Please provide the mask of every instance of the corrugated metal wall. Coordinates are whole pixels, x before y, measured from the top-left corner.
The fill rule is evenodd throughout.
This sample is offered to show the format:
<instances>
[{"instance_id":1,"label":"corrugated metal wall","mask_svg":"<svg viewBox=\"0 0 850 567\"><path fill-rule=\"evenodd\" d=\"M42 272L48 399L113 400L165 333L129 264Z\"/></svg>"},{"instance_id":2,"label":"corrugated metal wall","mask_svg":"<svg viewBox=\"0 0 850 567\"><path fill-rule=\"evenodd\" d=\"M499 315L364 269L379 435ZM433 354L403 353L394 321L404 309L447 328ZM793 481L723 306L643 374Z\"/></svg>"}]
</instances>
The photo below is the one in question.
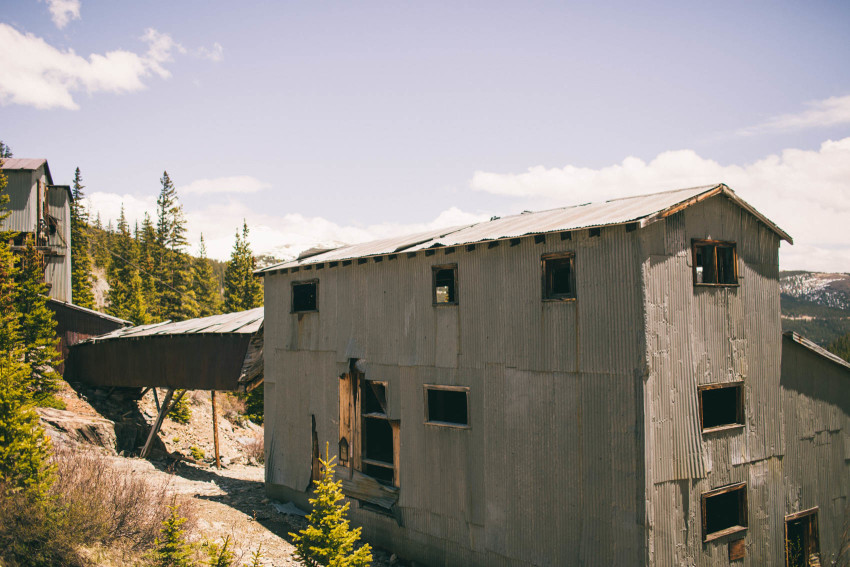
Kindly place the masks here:
<instances>
[{"instance_id":1,"label":"corrugated metal wall","mask_svg":"<svg viewBox=\"0 0 850 567\"><path fill-rule=\"evenodd\" d=\"M5 231L34 232L37 215L36 181L39 177L44 178L43 169L38 172L30 170L3 170L4 174L7 178L8 184L5 191L10 198L7 209L11 214L0 226Z\"/></svg>"},{"instance_id":2,"label":"corrugated metal wall","mask_svg":"<svg viewBox=\"0 0 850 567\"><path fill-rule=\"evenodd\" d=\"M49 215L57 220L56 233L48 232L48 243L53 251L61 255L48 257L45 279L51 286L49 296L60 301L72 302L71 275L71 248L70 205L68 193L64 187L52 187L47 190L47 202Z\"/></svg>"},{"instance_id":3,"label":"corrugated metal wall","mask_svg":"<svg viewBox=\"0 0 850 567\"><path fill-rule=\"evenodd\" d=\"M830 565L835 561L842 543L846 544L850 527L850 416L850 371L819 356L784 336L782 354L782 398L785 428L786 450L783 464L786 481L784 493L779 499L784 503L784 514L791 514L817 507L822 565Z\"/></svg>"},{"instance_id":4,"label":"corrugated metal wall","mask_svg":"<svg viewBox=\"0 0 850 567\"><path fill-rule=\"evenodd\" d=\"M350 357L366 360L366 378L388 382L389 414L401 421L400 500L403 529L391 518L354 506L353 515L370 540L429 565L514 565L631 564L644 555L644 503L642 407L643 343L639 234L620 227L604 229L600 238L578 230L570 241L551 234L543 244L526 237L513 247L507 240L494 249L480 243L474 251L438 249L432 256L421 251L412 259L402 252L392 259L266 276L266 373L268 476L270 485L305 491L310 481L311 415L315 415L320 445L338 443L338 376L347 370ZM453 429L425 424L423 384L461 385L470 387L470 429ZM541 302L541 254L574 250L578 299L573 302ZM458 263L458 306L432 306L431 266ZM290 314L290 281L319 278L319 313Z\"/></svg>"},{"instance_id":5,"label":"corrugated metal wall","mask_svg":"<svg viewBox=\"0 0 850 567\"><path fill-rule=\"evenodd\" d=\"M778 278L778 237L747 213L722 197L714 197L695 207L691 207L641 232L648 258L643 269L647 300L647 354L649 373L646 385L647 479L649 542L649 565L729 565L728 543L742 535L702 543L701 493L735 482L747 482L748 516L745 559L735 565L777 565L783 563L782 517L777 497L781 489L781 413L779 389L781 335ZM698 385L744 380L745 427L702 435L699 412ZM711 239L737 242L739 287L702 287L693 285L691 239Z\"/></svg>"}]
</instances>

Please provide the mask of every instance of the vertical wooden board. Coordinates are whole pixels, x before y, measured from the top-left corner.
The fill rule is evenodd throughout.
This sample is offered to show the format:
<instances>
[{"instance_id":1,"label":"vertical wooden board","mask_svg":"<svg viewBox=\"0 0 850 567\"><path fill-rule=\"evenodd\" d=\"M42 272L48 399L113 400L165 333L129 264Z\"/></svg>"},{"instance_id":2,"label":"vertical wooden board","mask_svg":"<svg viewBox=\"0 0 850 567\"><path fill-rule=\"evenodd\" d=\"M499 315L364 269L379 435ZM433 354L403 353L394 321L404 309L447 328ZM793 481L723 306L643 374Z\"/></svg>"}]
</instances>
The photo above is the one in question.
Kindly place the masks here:
<instances>
[{"instance_id":1,"label":"vertical wooden board","mask_svg":"<svg viewBox=\"0 0 850 567\"><path fill-rule=\"evenodd\" d=\"M351 376L347 373L343 379L338 379L338 397L339 419L339 443L344 439L348 450L348 455L344 462L340 457L340 464L343 466L349 466L349 460L351 456L352 444L351 420L352 414Z\"/></svg>"},{"instance_id":2,"label":"vertical wooden board","mask_svg":"<svg viewBox=\"0 0 850 567\"><path fill-rule=\"evenodd\" d=\"M393 441L393 452L394 474L393 482L394 486L399 487L401 486L400 467L400 446L401 442L400 429L400 422L396 421L391 421L390 424L392 429Z\"/></svg>"}]
</instances>

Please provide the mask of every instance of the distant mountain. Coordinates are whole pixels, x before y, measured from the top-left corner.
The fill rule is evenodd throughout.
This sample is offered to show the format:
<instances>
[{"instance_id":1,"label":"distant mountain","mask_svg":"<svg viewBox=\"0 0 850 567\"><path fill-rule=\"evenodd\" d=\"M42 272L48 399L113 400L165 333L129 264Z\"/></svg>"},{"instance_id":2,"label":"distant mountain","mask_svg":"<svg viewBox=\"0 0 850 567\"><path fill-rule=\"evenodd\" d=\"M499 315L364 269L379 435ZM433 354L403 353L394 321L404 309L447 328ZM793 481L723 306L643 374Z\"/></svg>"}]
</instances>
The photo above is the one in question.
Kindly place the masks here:
<instances>
[{"instance_id":1,"label":"distant mountain","mask_svg":"<svg viewBox=\"0 0 850 567\"><path fill-rule=\"evenodd\" d=\"M850 274L795 271L780 272L781 305L783 330L791 330L801 334L823 346L827 345L839 337L850 332Z\"/></svg>"}]
</instances>

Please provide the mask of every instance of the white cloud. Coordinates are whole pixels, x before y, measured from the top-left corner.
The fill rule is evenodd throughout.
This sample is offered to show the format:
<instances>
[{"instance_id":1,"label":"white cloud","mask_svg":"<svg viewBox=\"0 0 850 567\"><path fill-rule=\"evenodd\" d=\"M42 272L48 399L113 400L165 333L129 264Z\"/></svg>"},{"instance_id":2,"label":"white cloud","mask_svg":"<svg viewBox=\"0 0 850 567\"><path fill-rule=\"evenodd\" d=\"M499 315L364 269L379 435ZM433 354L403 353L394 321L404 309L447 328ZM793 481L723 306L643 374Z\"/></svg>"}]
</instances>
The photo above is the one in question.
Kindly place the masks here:
<instances>
[{"instance_id":1,"label":"white cloud","mask_svg":"<svg viewBox=\"0 0 850 567\"><path fill-rule=\"evenodd\" d=\"M773 132L791 131L817 127L826 127L846 124L850 124L850 95L840 97L831 97L823 100L807 103L808 109L800 113L779 115L757 125L739 130L736 134L743 135L752 135Z\"/></svg>"},{"instance_id":2,"label":"white cloud","mask_svg":"<svg viewBox=\"0 0 850 567\"><path fill-rule=\"evenodd\" d=\"M87 60L70 49L63 51L54 47L35 35L21 32L6 24L0 23L0 103L27 105L42 109L56 108L77 109L79 105L73 100L72 92L84 90L90 94L101 91L118 93L135 91L145 88L143 79L153 74L163 78L169 77L170 73L163 65L171 60L172 51L186 51L168 35L149 28L142 38L148 45L147 53L140 54L122 50L111 51L104 54L90 54Z\"/></svg>"},{"instance_id":3,"label":"white cloud","mask_svg":"<svg viewBox=\"0 0 850 567\"><path fill-rule=\"evenodd\" d=\"M690 150L667 151L648 162L630 156L620 163L596 169L568 165L562 168L531 167L523 173L507 174L477 171L469 182L474 190L518 197L530 208L567 205L724 181L742 197L792 235L797 245L790 247L783 243L780 266L784 269L806 269L850 272L850 242L847 237L847 223L850 218L850 137L835 141L825 141L818 150L787 149L749 164L739 165L721 165Z\"/></svg>"},{"instance_id":4,"label":"white cloud","mask_svg":"<svg viewBox=\"0 0 850 567\"><path fill-rule=\"evenodd\" d=\"M81 4L80 0L39 0L47 3L51 14L51 18L55 25L60 29L64 28L71 20L78 20L81 18L80 14Z\"/></svg>"},{"instance_id":5,"label":"white cloud","mask_svg":"<svg viewBox=\"0 0 850 567\"><path fill-rule=\"evenodd\" d=\"M194 52L197 57L203 58L215 62L220 62L223 58L223 49L222 45L215 41L212 48L200 47Z\"/></svg>"},{"instance_id":6,"label":"white cloud","mask_svg":"<svg viewBox=\"0 0 850 567\"><path fill-rule=\"evenodd\" d=\"M93 192L86 195L83 200L85 208L89 211L92 224L99 213L104 228L111 220L114 226L119 218L122 205L124 207L125 215L132 230L137 221L140 226L146 211L154 220L156 209L156 196L140 197L129 194L120 194L104 192Z\"/></svg>"},{"instance_id":7,"label":"white cloud","mask_svg":"<svg viewBox=\"0 0 850 567\"><path fill-rule=\"evenodd\" d=\"M203 195L217 193L245 194L258 192L271 186L269 184L251 176L232 176L209 179L202 179L196 180L187 185L178 188L179 194L198 194Z\"/></svg>"}]
</instances>

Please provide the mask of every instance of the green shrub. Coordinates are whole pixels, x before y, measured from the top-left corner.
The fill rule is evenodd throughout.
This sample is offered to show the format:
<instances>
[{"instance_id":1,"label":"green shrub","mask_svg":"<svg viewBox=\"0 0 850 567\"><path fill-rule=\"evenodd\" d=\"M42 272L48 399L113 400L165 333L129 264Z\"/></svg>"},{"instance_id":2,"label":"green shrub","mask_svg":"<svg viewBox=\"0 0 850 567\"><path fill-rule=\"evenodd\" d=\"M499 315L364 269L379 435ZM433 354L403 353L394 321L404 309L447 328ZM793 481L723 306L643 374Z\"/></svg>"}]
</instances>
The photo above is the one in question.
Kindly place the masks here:
<instances>
[{"instance_id":1,"label":"green shrub","mask_svg":"<svg viewBox=\"0 0 850 567\"><path fill-rule=\"evenodd\" d=\"M208 559L206 565L213 567L232 567L235 557L232 551L228 550L230 543L230 538L228 535L221 545L211 542L206 543L206 552Z\"/></svg>"},{"instance_id":2,"label":"green shrub","mask_svg":"<svg viewBox=\"0 0 850 567\"><path fill-rule=\"evenodd\" d=\"M184 531L182 527L187 519L180 516L177 504L169 506L170 514L162 523L161 538L156 539L155 548L150 555L152 567L194 567L192 546L185 540Z\"/></svg>"},{"instance_id":3,"label":"green shrub","mask_svg":"<svg viewBox=\"0 0 850 567\"><path fill-rule=\"evenodd\" d=\"M172 406L169 410L168 416L174 421L182 424L186 424L189 422L191 415L191 411L185 390L179 390L175 392L174 396L177 400L176 403L172 402ZM184 396L180 394L184 392Z\"/></svg>"},{"instance_id":4,"label":"green shrub","mask_svg":"<svg viewBox=\"0 0 850 567\"><path fill-rule=\"evenodd\" d=\"M202 461L205 457L204 451L197 446L193 445L189 449L193 458L198 461Z\"/></svg>"},{"instance_id":5,"label":"green shrub","mask_svg":"<svg viewBox=\"0 0 850 567\"><path fill-rule=\"evenodd\" d=\"M361 528L350 529L346 513L351 503L339 504L344 498L342 491L342 481L334 481L335 462L336 456L329 458L329 444L326 444L326 459L319 459L322 470L322 478L313 482L316 484L315 497L309 500L313 508L307 518L309 525L297 534L289 533L297 550L296 559L303 562L310 567L368 567L372 562L371 548L368 543L354 551L354 545L360 538Z\"/></svg>"}]
</instances>

